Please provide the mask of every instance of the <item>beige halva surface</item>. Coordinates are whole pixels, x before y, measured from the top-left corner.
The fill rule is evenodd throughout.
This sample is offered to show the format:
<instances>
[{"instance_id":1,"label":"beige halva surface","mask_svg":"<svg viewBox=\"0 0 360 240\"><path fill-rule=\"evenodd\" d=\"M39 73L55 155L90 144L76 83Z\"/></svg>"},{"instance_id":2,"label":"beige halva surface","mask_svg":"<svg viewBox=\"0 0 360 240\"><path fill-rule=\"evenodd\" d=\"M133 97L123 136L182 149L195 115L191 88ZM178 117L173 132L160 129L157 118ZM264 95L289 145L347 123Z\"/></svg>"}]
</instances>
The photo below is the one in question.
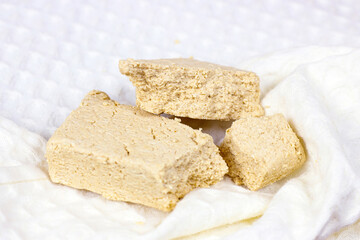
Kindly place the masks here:
<instances>
[{"instance_id":1,"label":"beige halva surface","mask_svg":"<svg viewBox=\"0 0 360 240\"><path fill-rule=\"evenodd\" d=\"M256 73L239 70L235 68L223 66L191 59L180 58L178 59L142 60L121 60L119 63L120 72L128 76L136 88L136 99L138 107L147 111L157 114L165 113L177 116L201 119L226 120L232 120L247 116L261 116L264 112L260 104L260 98L259 79Z\"/></svg>"},{"instance_id":2,"label":"beige halva surface","mask_svg":"<svg viewBox=\"0 0 360 240\"><path fill-rule=\"evenodd\" d=\"M226 135L220 149L223 156L229 167L229 171L228 175L239 185L243 184L251 190L257 190L265 186L283 178L302 166L306 159L304 150L298 138L282 114L276 114L271 116L255 117L242 118L234 122L231 128L227 130Z\"/></svg>"},{"instance_id":3,"label":"beige halva surface","mask_svg":"<svg viewBox=\"0 0 360 240\"><path fill-rule=\"evenodd\" d=\"M219 154L219 150L214 144L211 136L191 128L176 121L154 115L134 107L119 104L108 97L104 92L92 91L83 100L80 107L72 112L65 121L56 131L47 144L46 156L49 164L49 173L52 181L80 189L86 189L98 193L111 200L119 200L138 203L166 211L172 210L180 198L196 187L206 187L221 180L228 169L225 162Z\"/></svg>"}]
</instances>

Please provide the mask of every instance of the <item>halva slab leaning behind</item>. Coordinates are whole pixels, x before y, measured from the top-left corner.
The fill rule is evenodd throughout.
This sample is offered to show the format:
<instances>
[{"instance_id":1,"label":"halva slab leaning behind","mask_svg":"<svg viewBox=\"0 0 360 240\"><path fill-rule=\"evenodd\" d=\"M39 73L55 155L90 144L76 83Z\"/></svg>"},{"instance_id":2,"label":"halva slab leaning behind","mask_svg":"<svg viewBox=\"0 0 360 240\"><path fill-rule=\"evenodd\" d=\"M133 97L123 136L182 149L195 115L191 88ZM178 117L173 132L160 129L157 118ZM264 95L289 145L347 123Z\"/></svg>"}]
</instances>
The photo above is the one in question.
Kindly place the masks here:
<instances>
[{"instance_id":1,"label":"halva slab leaning behind","mask_svg":"<svg viewBox=\"0 0 360 240\"><path fill-rule=\"evenodd\" d=\"M221 157L210 136L176 121L154 115L134 107L120 104L110 99L104 92L92 91L83 100L80 107L73 111L48 141L46 155L49 165L49 173L52 181L80 189L86 189L100 194L109 199L127 201L141 204L167 211L173 209L180 198L196 187L205 187L220 181L227 171L226 163Z\"/></svg>"},{"instance_id":2,"label":"halva slab leaning behind","mask_svg":"<svg viewBox=\"0 0 360 240\"><path fill-rule=\"evenodd\" d=\"M259 79L256 73L239 70L235 68L223 66L191 59L180 59L140 60L121 60L119 63L120 72L128 76L136 88L136 97L138 107L150 112L157 114L165 113L177 116L194 118L198 119L231 120L247 116L259 116L263 115L263 110L260 104L260 98Z\"/></svg>"}]
</instances>

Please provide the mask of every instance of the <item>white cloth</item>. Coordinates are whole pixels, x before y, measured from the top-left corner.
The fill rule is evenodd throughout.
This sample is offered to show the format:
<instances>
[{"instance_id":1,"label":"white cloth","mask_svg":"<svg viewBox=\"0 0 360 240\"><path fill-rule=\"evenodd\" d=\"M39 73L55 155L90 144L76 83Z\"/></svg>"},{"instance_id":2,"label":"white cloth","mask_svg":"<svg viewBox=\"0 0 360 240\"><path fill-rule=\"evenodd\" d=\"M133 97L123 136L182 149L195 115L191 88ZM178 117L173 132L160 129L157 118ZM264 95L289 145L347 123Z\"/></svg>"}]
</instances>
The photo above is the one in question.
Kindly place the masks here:
<instances>
[{"instance_id":1,"label":"white cloth","mask_svg":"<svg viewBox=\"0 0 360 240\"><path fill-rule=\"evenodd\" d=\"M356 221L360 216L360 70L360 51L346 48L328 48L308 47L269 55L238 64L239 68L255 71L261 77L262 102L267 114L282 112L302 139L307 151L308 159L303 168L283 180L257 192L251 192L234 184L227 178L211 188L194 190L178 203L174 211L168 214L152 209L133 204L109 201L95 194L51 183L47 177L44 155L45 140L41 137L20 128L4 118L0 118L0 223L0 239L40 239L45 237L55 239L71 238L76 239L113 238L122 239L168 239L197 233L204 230L234 223L236 227L227 227L192 236L196 239L305 239L324 238L341 227ZM193 121L188 124L203 128L205 132L211 133L218 144L221 140L226 124L213 121ZM249 223L240 221L260 217Z\"/></svg>"}]
</instances>

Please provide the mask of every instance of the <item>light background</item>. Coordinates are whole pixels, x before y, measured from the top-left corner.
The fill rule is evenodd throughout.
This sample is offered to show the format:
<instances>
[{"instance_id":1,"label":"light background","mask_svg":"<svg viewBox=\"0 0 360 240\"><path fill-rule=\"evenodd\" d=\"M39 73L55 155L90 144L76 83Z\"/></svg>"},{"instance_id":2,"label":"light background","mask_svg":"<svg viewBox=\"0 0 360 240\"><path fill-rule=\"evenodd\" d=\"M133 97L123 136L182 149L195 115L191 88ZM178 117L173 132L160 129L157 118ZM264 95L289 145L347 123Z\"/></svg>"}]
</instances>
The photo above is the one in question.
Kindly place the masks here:
<instances>
[{"instance_id":1,"label":"light background","mask_svg":"<svg viewBox=\"0 0 360 240\"><path fill-rule=\"evenodd\" d=\"M38 0L28 1L0 0L0 115L6 117L27 128L48 138L51 134L63 121L69 112L77 106L84 95L90 90L96 88L108 92L111 97L123 102L127 99L134 99L133 88L126 78L119 74L117 63L120 58L141 58L192 57L221 64L235 66L242 60L279 50L308 45L335 45L360 47L360 1L354 0L339 1L279 0L237 1L233 0L217 1L200 0L164 1L147 1L143 0L127 1L82 1L64 0L54 1Z\"/></svg>"},{"instance_id":2,"label":"light background","mask_svg":"<svg viewBox=\"0 0 360 240\"><path fill-rule=\"evenodd\" d=\"M86 93L92 89L104 90L113 98L119 101L134 104L133 88L126 78L119 73L117 66L118 58L137 58L193 57L225 65L237 66L239 62L248 58L290 48L311 45L360 47L360 1L356 0L336 1L312 0L278 0L238 1L232 0L218 1L200 0L164 1L147 1L143 0L127 1L74 1L70 0L48 1L44 0L20 1L0 0L0 116L6 117L20 125L47 138L60 125L71 110L75 108Z\"/></svg>"}]
</instances>

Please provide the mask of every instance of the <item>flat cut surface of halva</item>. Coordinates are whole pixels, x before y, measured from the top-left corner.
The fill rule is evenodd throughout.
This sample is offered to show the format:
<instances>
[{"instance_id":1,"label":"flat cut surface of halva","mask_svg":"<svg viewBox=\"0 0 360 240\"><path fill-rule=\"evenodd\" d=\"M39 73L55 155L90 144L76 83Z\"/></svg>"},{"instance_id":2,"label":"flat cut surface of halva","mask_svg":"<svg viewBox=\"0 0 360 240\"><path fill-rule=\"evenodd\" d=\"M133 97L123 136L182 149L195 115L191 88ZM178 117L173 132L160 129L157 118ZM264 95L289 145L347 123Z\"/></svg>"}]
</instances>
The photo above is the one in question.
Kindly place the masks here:
<instances>
[{"instance_id":1,"label":"flat cut surface of halva","mask_svg":"<svg viewBox=\"0 0 360 240\"><path fill-rule=\"evenodd\" d=\"M109 199L138 203L166 211L173 209L180 198L196 187L205 187L220 181L227 171L226 163L221 157L217 148L214 144L211 136L193 129L174 120L154 115L134 107L120 104L110 99L105 93L98 91L91 91L83 100L80 107L73 111L48 141L46 155L49 166L49 173L52 181L80 189L86 189L100 194Z\"/></svg>"},{"instance_id":2,"label":"flat cut surface of halva","mask_svg":"<svg viewBox=\"0 0 360 240\"><path fill-rule=\"evenodd\" d=\"M298 138L282 114L276 114L272 116L256 117L250 117L241 119L234 122L231 128L227 130L224 140L220 148L221 152L229 167L229 175L237 185L245 184L250 190L257 190L265 186L283 178L302 166L306 159L304 150Z\"/></svg>"},{"instance_id":3,"label":"flat cut surface of halva","mask_svg":"<svg viewBox=\"0 0 360 240\"><path fill-rule=\"evenodd\" d=\"M140 60L121 60L119 63L120 72L128 76L136 88L136 97L138 107L150 112L157 114L165 113L177 116L194 118L198 119L231 120L247 116L259 116L263 115L263 110L260 104L260 98L259 79L256 73L239 70L235 68L223 66L195 60L179 58L180 59Z\"/></svg>"}]
</instances>

